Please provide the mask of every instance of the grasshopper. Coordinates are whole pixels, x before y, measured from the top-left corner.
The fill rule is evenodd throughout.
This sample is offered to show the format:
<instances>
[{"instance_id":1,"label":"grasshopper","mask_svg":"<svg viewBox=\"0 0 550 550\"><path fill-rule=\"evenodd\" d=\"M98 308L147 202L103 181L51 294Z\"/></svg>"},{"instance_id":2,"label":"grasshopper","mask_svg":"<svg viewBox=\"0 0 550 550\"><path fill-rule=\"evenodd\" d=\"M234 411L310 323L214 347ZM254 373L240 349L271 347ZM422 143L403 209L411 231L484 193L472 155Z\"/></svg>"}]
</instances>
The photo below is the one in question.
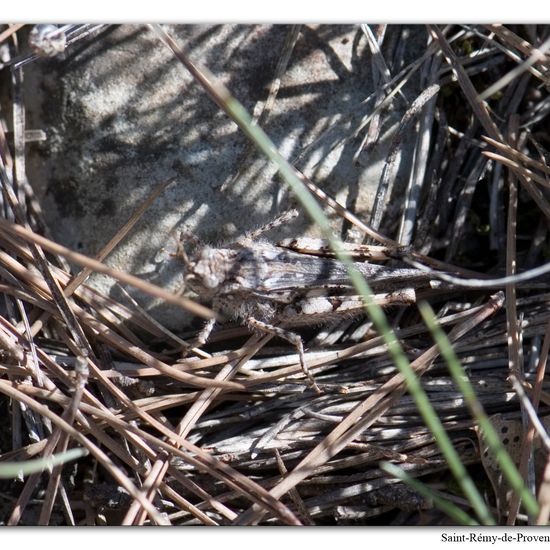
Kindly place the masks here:
<instances>
[{"instance_id":1,"label":"grasshopper","mask_svg":"<svg viewBox=\"0 0 550 550\"><path fill-rule=\"evenodd\" d=\"M206 246L196 250L191 258L181 249L186 270L184 283L202 299L209 302L214 311L239 320L255 330L276 335L294 345L298 352L301 368L315 390L320 391L307 366L301 337L287 328L315 324L326 324L336 319L364 313L364 303L361 297L353 294L354 290L345 267L339 260L333 257L325 241L317 239L288 239L274 244L256 237L288 219L288 214L232 244L220 247ZM392 256L389 247L369 247L358 245L347 245L349 254L355 257L355 264L375 294L373 299L381 305L407 305L416 301L415 288L430 286L431 276L420 269L387 267L371 263L364 259L383 259ZM212 321L203 335L204 342L213 326Z\"/></svg>"}]
</instances>

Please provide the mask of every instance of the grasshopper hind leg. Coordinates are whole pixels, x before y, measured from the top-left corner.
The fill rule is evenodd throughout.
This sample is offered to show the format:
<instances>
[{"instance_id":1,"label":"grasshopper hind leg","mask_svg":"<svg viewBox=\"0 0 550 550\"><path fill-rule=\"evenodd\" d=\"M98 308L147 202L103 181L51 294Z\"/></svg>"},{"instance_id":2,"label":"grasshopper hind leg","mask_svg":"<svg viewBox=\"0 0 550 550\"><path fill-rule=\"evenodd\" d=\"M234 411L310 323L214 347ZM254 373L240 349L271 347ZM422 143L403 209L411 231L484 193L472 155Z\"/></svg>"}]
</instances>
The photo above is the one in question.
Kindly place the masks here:
<instances>
[{"instance_id":1,"label":"grasshopper hind leg","mask_svg":"<svg viewBox=\"0 0 550 550\"><path fill-rule=\"evenodd\" d=\"M317 394L322 394L322 392L316 383L314 378L309 369L306 362L302 339L299 335L284 329L265 323L254 318L249 318L248 323L250 327L256 330L272 334L285 340L295 346L298 352L301 367L304 374L309 381L311 386Z\"/></svg>"}]
</instances>

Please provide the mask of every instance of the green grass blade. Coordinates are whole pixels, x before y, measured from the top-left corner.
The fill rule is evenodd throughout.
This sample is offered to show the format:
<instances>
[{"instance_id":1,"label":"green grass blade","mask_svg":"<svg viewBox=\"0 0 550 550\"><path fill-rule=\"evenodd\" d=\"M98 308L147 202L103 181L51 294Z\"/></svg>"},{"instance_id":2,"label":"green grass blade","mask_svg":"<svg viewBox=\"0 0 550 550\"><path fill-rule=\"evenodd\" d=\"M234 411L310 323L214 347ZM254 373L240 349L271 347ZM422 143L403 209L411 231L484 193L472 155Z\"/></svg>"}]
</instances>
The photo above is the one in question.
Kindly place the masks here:
<instances>
[{"instance_id":1,"label":"green grass blade","mask_svg":"<svg viewBox=\"0 0 550 550\"><path fill-rule=\"evenodd\" d=\"M383 337L398 369L404 374L409 391L426 423L445 457L451 470L481 521L488 526L496 524L486 504L473 483L453 446L421 385L392 330L381 307L371 301L372 293L368 285L351 260L343 250L341 241L334 236L327 219L319 206L288 163L279 153L261 128L252 125L249 115L236 100L232 99L228 101L228 108L239 125L245 127L247 133L258 147L278 166L280 172L310 215L319 226L325 236L329 241L336 255L346 266L353 285L362 296L368 313L376 328Z\"/></svg>"},{"instance_id":2,"label":"green grass blade","mask_svg":"<svg viewBox=\"0 0 550 550\"><path fill-rule=\"evenodd\" d=\"M37 459L19 462L6 462L0 463L0 478L3 479L15 478L21 475L26 476L31 474L38 473L84 456L88 455L87 449L81 448L73 448L61 453L44 458Z\"/></svg>"},{"instance_id":3,"label":"green grass blade","mask_svg":"<svg viewBox=\"0 0 550 550\"><path fill-rule=\"evenodd\" d=\"M394 464L387 462L382 462L379 467L389 474L399 479L416 490L422 496L432 500L437 507L445 513L459 525L464 525L475 526L480 524L460 508L454 504L438 495L438 494Z\"/></svg>"},{"instance_id":4,"label":"green grass blade","mask_svg":"<svg viewBox=\"0 0 550 550\"><path fill-rule=\"evenodd\" d=\"M421 303L419 308L425 323L429 328L448 366L454 381L463 395L468 408L482 430L486 441L502 470L503 474L514 491L520 494L525 509L529 515L536 516L539 508L537 501L526 487L517 469L510 456L506 451L476 395L474 390L456 355L452 346L444 332L437 323L432 308L426 303Z\"/></svg>"},{"instance_id":5,"label":"green grass blade","mask_svg":"<svg viewBox=\"0 0 550 550\"><path fill-rule=\"evenodd\" d=\"M395 364L405 377L409 390L426 422L444 453L457 480L462 486L473 507L483 523L495 524L485 504L468 475L419 382L399 342L391 328L381 307L373 302L371 289L343 247L340 239L336 237L324 212L303 183L292 166L279 152L273 143L260 126L254 124L251 117L238 100L233 97L227 88L206 69L191 62L171 37L158 25L150 26L174 54L202 85L212 98L232 119L260 151L264 153L276 166L282 176L304 208L329 242L336 256L346 267L351 282L359 295L361 295L367 312L375 327L384 340Z\"/></svg>"}]
</instances>

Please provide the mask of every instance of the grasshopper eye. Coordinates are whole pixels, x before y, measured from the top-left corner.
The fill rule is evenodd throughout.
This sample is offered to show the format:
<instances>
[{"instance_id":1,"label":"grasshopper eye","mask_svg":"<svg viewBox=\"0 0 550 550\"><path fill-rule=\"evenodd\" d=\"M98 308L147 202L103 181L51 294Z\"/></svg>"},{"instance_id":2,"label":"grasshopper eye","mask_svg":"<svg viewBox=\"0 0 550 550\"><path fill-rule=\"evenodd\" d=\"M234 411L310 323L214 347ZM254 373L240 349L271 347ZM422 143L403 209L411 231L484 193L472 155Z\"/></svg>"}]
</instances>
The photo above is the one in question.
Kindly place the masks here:
<instances>
[{"instance_id":1,"label":"grasshopper eye","mask_svg":"<svg viewBox=\"0 0 550 550\"><path fill-rule=\"evenodd\" d=\"M217 288L221 281L215 276L211 273L201 273L193 272L185 276L185 281L192 289L197 290L204 289L208 289L212 290Z\"/></svg>"}]
</instances>

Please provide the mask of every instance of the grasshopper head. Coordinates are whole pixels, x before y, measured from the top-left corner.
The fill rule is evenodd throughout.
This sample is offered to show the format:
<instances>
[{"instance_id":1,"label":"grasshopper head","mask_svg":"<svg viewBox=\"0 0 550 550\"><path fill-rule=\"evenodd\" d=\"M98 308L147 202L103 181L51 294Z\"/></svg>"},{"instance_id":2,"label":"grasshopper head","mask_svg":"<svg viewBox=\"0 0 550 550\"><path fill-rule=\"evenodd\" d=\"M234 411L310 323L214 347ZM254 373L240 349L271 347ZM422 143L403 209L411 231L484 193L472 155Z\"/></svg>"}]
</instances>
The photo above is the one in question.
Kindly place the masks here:
<instances>
[{"instance_id":1,"label":"grasshopper head","mask_svg":"<svg viewBox=\"0 0 550 550\"><path fill-rule=\"evenodd\" d=\"M225 282L228 272L228 250L205 247L200 253L195 261L187 261L187 272L185 277L185 281L191 289L199 294L204 293L212 294Z\"/></svg>"}]
</instances>

